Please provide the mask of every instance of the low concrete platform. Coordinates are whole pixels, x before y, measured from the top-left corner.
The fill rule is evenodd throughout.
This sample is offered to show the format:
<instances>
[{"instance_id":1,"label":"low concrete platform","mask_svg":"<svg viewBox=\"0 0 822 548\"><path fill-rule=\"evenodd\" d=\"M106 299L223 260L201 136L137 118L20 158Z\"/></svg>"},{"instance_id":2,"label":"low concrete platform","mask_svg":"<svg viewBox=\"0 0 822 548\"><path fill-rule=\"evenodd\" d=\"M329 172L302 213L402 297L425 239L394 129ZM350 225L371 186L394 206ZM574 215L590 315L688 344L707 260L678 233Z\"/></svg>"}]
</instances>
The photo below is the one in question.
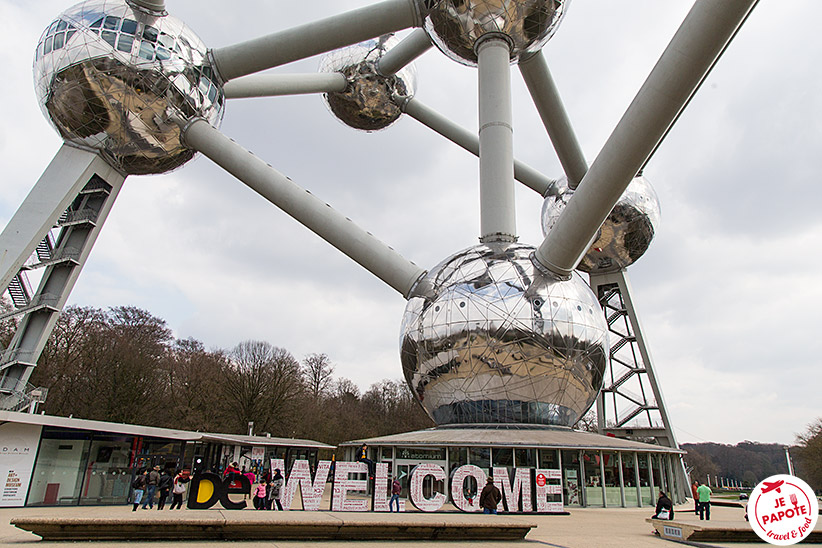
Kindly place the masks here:
<instances>
[{"instance_id":1,"label":"low concrete platform","mask_svg":"<svg viewBox=\"0 0 822 548\"><path fill-rule=\"evenodd\" d=\"M660 537L667 540L696 542L703 543L708 542L731 543L758 543L763 542L756 534L750 526L747 521L741 523L716 520L701 521L681 520L663 520L647 518L646 522L650 523L656 530ZM817 543L822 542L822 523L821 521L805 540L804 543Z\"/></svg>"},{"instance_id":2,"label":"low concrete platform","mask_svg":"<svg viewBox=\"0 0 822 548\"><path fill-rule=\"evenodd\" d=\"M12 525L40 536L43 540L66 541L107 541L130 540L136 537L145 540L406 540L521 541L537 523L499 516L456 514L418 514L414 515L316 512L263 513L247 512L198 511L173 515L159 515L152 512L118 517L19 517L11 520Z\"/></svg>"}]
</instances>

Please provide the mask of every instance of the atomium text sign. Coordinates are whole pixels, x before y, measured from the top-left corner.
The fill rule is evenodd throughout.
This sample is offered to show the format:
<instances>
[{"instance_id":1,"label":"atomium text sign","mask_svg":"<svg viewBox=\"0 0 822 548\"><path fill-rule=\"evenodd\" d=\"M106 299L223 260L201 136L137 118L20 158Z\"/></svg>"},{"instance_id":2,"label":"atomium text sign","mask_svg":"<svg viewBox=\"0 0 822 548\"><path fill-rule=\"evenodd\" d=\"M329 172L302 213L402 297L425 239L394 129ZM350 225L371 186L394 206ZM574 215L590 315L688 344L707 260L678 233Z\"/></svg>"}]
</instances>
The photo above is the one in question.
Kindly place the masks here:
<instances>
[{"instance_id":1,"label":"atomium text sign","mask_svg":"<svg viewBox=\"0 0 822 548\"><path fill-rule=\"evenodd\" d=\"M331 461L320 461L312 478L308 461L296 460L281 490L281 504L287 511L292 505L299 486L302 509L315 511L319 510L328 480L332 480L331 511L373 512L388 512L391 486L388 463L376 463L373 489L370 496L364 496L368 491L368 467L364 462L337 462L331 476ZM495 485L503 495L497 510L518 513L558 513L564 510L561 500L561 471L552 469L515 468L511 476L507 468L495 466L492 470ZM188 505L190 509L209 509L219 501L225 509L244 509L248 504L244 501L230 501L228 494L250 493L251 485L244 476L236 475L233 480L241 483L240 487L232 486L231 478L221 478L215 474L207 473L196 476L192 483ZM409 484L409 500L415 508L424 512L438 512L448 501L446 495L430 487L436 483L443 484L449 478L442 467L433 463L424 463L415 467L411 474ZM450 482L451 501L457 509L466 512L480 512L478 491L487 483L486 471L472 465L458 467L451 475ZM283 459L271 459L271 470L285 468ZM400 511L405 511L405 501L400 501ZM548 500L553 497L559 501Z\"/></svg>"}]
</instances>

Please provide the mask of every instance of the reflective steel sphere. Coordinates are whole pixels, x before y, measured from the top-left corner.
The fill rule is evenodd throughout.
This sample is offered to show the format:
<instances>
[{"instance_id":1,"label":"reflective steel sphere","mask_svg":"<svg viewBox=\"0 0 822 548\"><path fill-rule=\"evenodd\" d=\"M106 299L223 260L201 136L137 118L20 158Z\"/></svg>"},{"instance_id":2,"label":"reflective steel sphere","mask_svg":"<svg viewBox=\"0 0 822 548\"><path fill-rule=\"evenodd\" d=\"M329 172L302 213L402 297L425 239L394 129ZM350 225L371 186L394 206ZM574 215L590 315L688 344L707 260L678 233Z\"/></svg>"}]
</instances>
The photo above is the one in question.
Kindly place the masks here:
<instances>
[{"instance_id":1,"label":"reflective steel sphere","mask_svg":"<svg viewBox=\"0 0 822 548\"><path fill-rule=\"evenodd\" d=\"M438 48L451 58L463 64L477 65L477 56L474 48L479 38L490 33L501 33L507 36L512 44L511 61L517 61L522 54L538 51L554 33L566 11L569 0L422 0L426 16L424 28Z\"/></svg>"},{"instance_id":2,"label":"reflective steel sphere","mask_svg":"<svg viewBox=\"0 0 822 548\"><path fill-rule=\"evenodd\" d=\"M101 152L111 163L129 174L163 173L182 165L195 155L180 142L180 128L169 120L171 114L184 118L201 117L216 125L220 123L224 108L224 95L208 61L206 45L181 21L171 16L159 17L133 8L122 0L89 0L76 5L65 12L46 29L38 43L34 64L35 87L39 103L44 113L66 142Z\"/></svg>"},{"instance_id":3,"label":"reflective steel sphere","mask_svg":"<svg viewBox=\"0 0 822 548\"><path fill-rule=\"evenodd\" d=\"M660 220L660 206L658 198L653 188L646 178L641 176L633 179L603 224L596 240L584 257L577 268L588 273L600 273L615 272L632 264L642 256L650 245ZM542 227L544 236L551 230L573 194L568 186L566 177L556 182L543 202L542 213Z\"/></svg>"},{"instance_id":4,"label":"reflective steel sphere","mask_svg":"<svg viewBox=\"0 0 822 548\"><path fill-rule=\"evenodd\" d=\"M569 280L559 280L537 270L530 258L535 249L531 246L499 242L475 246L455 254L434 268L427 276L435 294L432 298L414 297L407 304L401 330L401 361L406 381L428 414L439 424L478 423L515 423L572 426L594 402L602 385L609 352L607 326L603 311L589 287L577 273Z\"/></svg>"},{"instance_id":5,"label":"reflective steel sphere","mask_svg":"<svg viewBox=\"0 0 822 548\"><path fill-rule=\"evenodd\" d=\"M416 91L416 70L414 64L409 64L393 76L382 76L377 71L377 64L384 54L400 41L391 34L332 52L324 56L320 65L320 72L341 72L349 82L346 91L329 93L324 95L327 106L336 117L345 124L356 129L371 131L383 129L394 123L402 114L400 107L393 100L393 95L413 96Z\"/></svg>"}]
</instances>

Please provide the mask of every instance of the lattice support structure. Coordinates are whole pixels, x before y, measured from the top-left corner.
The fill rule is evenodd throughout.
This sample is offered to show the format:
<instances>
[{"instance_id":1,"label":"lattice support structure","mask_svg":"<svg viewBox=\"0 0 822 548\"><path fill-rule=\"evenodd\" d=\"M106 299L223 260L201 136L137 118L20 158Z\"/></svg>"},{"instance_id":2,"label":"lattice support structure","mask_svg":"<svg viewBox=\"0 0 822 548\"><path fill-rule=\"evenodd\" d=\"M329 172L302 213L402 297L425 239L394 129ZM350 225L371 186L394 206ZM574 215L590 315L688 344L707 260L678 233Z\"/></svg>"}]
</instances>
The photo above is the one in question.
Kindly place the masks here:
<instances>
[{"instance_id":1,"label":"lattice support structure","mask_svg":"<svg viewBox=\"0 0 822 548\"><path fill-rule=\"evenodd\" d=\"M609 366L603 388L597 400L597 419L599 432L625 438L641 440L653 439L658 444L674 448L679 448L654 368L652 357L645 341L638 315L632 300L630 284L625 269L617 272L591 275L590 281L591 287L600 300L609 328L611 346ZM675 497L680 502L689 495L687 475L681 458L676 471L677 478Z\"/></svg>"},{"instance_id":2,"label":"lattice support structure","mask_svg":"<svg viewBox=\"0 0 822 548\"><path fill-rule=\"evenodd\" d=\"M62 310L126 177L95 154L64 145L0 236L0 249L2 256L0 263L0 294L7 290L11 293L27 284L27 271L43 270L37 290L12 298L16 309L3 317L21 315L16 331L7 349L0 353L0 409L16 409L27 397L28 379Z\"/></svg>"}]
</instances>

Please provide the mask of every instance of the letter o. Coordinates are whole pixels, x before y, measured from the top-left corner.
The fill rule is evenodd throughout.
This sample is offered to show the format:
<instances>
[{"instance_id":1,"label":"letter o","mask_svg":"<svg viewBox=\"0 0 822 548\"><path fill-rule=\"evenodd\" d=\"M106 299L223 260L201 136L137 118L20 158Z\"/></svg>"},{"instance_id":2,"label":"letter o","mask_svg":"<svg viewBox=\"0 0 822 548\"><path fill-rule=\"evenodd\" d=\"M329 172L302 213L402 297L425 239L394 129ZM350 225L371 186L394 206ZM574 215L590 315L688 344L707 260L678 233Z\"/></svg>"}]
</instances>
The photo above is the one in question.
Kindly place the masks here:
<instances>
[{"instance_id":1,"label":"letter o","mask_svg":"<svg viewBox=\"0 0 822 548\"><path fill-rule=\"evenodd\" d=\"M446 474L442 467L431 463L423 463L414 468L411 475L411 479L409 487L411 501L415 508L424 512L436 512L443 506L446 500L446 496L442 493L438 493L433 497L429 499L425 498L423 492L423 486L425 478L429 476L433 476L435 480L446 482Z\"/></svg>"},{"instance_id":2,"label":"letter o","mask_svg":"<svg viewBox=\"0 0 822 548\"><path fill-rule=\"evenodd\" d=\"M458 468L453 474L451 482L451 497L454 504L459 510L466 512L476 512L480 510L479 503L479 494L482 488L485 486L487 477L485 472L480 468L474 465L465 465ZM477 485L477 491L473 498L473 502L469 504L464 495L464 486L465 480L470 477L474 477Z\"/></svg>"}]
</instances>

